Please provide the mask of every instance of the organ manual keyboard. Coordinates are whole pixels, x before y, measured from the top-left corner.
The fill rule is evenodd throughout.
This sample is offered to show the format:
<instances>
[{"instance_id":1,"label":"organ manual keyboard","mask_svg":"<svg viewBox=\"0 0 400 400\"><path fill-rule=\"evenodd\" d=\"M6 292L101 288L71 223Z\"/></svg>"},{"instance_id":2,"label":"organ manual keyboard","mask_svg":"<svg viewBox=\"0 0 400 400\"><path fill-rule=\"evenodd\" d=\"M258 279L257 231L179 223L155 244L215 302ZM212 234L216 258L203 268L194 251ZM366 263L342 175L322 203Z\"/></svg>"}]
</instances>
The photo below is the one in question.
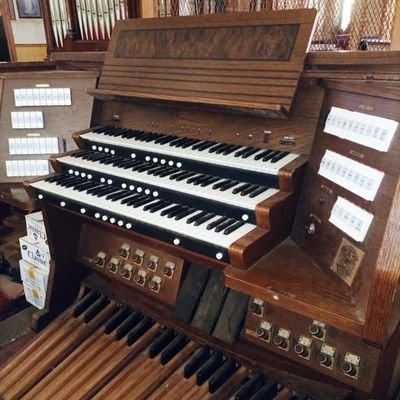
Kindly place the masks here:
<instances>
[{"instance_id":1,"label":"organ manual keyboard","mask_svg":"<svg viewBox=\"0 0 400 400\"><path fill-rule=\"evenodd\" d=\"M96 91L92 128L73 134L79 150L51 158L55 174L29 183L32 194L42 202L52 260L46 311L35 315L34 326L40 328L61 313L39 337L0 373L0 398L10 399L276 399L394 399L399 380L398 277L398 152L399 90L396 75L400 57L362 56L363 64L354 66L347 55L312 57L314 64L302 73L304 53L316 14L311 10L270 13L216 15L118 22ZM359 82L346 82L342 75L359 77Z\"/></svg>"}]
</instances>

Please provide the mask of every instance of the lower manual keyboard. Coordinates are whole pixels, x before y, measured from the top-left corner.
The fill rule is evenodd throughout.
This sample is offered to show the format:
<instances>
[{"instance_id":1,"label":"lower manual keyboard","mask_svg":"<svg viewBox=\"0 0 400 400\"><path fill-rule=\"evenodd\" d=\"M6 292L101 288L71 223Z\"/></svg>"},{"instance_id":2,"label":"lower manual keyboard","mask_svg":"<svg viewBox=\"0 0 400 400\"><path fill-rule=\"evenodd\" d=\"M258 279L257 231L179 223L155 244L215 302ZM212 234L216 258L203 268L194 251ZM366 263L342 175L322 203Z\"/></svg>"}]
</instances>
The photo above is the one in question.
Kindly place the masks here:
<instances>
[{"instance_id":1,"label":"lower manual keyboard","mask_svg":"<svg viewBox=\"0 0 400 400\"><path fill-rule=\"evenodd\" d=\"M256 261L265 251L265 246L260 241L267 240L268 231L252 224L215 214L191 207L163 201L160 197L133 194L120 188L78 177L66 175L60 175L30 184L36 191L39 199L94 218L109 223L161 240L168 243L233 265L242 268L246 268ZM252 255L249 259L246 252ZM232 251L236 256L231 257Z\"/></svg>"}]
</instances>

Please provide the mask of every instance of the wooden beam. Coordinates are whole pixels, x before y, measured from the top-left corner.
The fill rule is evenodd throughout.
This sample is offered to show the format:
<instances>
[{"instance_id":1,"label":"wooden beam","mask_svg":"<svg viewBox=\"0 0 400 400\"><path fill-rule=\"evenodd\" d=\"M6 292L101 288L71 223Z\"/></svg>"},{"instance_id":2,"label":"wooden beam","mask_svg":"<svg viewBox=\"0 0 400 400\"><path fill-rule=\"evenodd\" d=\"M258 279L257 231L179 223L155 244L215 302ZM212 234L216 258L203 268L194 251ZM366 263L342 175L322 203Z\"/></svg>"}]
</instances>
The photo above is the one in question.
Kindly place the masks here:
<instances>
[{"instance_id":1,"label":"wooden beam","mask_svg":"<svg viewBox=\"0 0 400 400\"><path fill-rule=\"evenodd\" d=\"M400 50L400 0L397 0L396 5L395 4L393 27L391 37L391 50Z\"/></svg>"},{"instance_id":2,"label":"wooden beam","mask_svg":"<svg viewBox=\"0 0 400 400\"><path fill-rule=\"evenodd\" d=\"M158 8L157 4L158 4L157 0L142 0L140 5L141 13L141 17L144 18L149 18L156 17L158 16L157 12Z\"/></svg>"}]
</instances>

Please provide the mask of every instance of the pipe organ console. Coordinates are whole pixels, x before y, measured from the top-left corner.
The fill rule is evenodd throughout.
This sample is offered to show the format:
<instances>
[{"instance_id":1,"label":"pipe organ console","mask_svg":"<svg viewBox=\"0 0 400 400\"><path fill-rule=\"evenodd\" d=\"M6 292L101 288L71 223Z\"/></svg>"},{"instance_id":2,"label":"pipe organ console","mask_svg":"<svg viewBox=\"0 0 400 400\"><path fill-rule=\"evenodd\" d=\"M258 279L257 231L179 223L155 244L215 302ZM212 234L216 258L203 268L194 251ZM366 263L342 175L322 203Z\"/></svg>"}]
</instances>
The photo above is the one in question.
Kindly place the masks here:
<instances>
[{"instance_id":1,"label":"pipe organ console","mask_svg":"<svg viewBox=\"0 0 400 400\"><path fill-rule=\"evenodd\" d=\"M400 59L398 53L385 58L363 55L362 64L355 67L350 55L338 55L334 65L327 55L314 56L314 65L302 73L304 56L316 13L305 10L252 15L238 14L119 22L115 29L97 89L91 91L95 99L92 128L73 134L79 150L51 157L55 173L28 184L31 194L42 201L52 259L46 311L34 316L36 329L57 318L20 354L0 372L0 399L13 399L299 399L394 399L399 385L399 245L399 86L396 76Z\"/></svg>"}]
</instances>

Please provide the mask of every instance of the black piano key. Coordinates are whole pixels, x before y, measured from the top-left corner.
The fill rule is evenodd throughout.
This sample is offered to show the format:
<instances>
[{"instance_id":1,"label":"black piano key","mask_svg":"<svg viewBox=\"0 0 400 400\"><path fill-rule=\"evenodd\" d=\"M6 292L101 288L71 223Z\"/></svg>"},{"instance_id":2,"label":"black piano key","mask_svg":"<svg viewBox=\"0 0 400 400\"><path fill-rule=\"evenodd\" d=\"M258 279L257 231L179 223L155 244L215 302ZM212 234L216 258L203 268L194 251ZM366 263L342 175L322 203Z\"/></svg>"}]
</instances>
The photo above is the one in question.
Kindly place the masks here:
<instances>
[{"instance_id":1,"label":"black piano key","mask_svg":"<svg viewBox=\"0 0 400 400\"><path fill-rule=\"evenodd\" d=\"M72 157L75 158L83 158L81 157L86 156L93 153L93 151L91 150L80 150L82 151L78 151L69 155Z\"/></svg>"},{"instance_id":2,"label":"black piano key","mask_svg":"<svg viewBox=\"0 0 400 400\"><path fill-rule=\"evenodd\" d=\"M245 196L259 188L259 185L250 185L249 187L241 191L240 194L241 196Z\"/></svg>"},{"instance_id":3,"label":"black piano key","mask_svg":"<svg viewBox=\"0 0 400 400\"><path fill-rule=\"evenodd\" d=\"M246 183L248 184L245 184L235 187L232 191L233 194L236 194L242 191L247 189L253 185Z\"/></svg>"},{"instance_id":4,"label":"black piano key","mask_svg":"<svg viewBox=\"0 0 400 400\"><path fill-rule=\"evenodd\" d=\"M57 175L55 176L51 176L44 179L46 183L47 182L56 182L59 178L61 176Z\"/></svg>"},{"instance_id":5,"label":"black piano key","mask_svg":"<svg viewBox=\"0 0 400 400\"><path fill-rule=\"evenodd\" d=\"M230 182L232 180L228 179L224 179L217 183L212 186L212 189L218 189L224 185Z\"/></svg>"},{"instance_id":6,"label":"black piano key","mask_svg":"<svg viewBox=\"0 0 400 400\"><path fill-rule=\"evenodd\" d=\"M185 148L187 148L194 145L195 144L199 143L201 141L198 139L191 139L191 140L185 143L180 147Z\"/></svg>"},{"instance_id":7,"label":"black piano key","mask_svg":"<svg viewBox=\"0 0 400 400\"><path fill-rule=\"evenodd\" d=\"M132 167L133 167L139 163L139 161L137 160L126 160L125 162L120 164L119 167L120 168L124 169L128 169Z\"/></svg>"},{"instance_id":8,"label":"black piano key","mask_svg":"<svg viewBox=\"0 0 400 400\"><path fill-rule=\"evenodd\" d=\"M79 180L76 176L68 176L68 177L60 181L60 180L56 182L59 186L63 186L64 187L70 183L73 182L78 183L78 179Z\"/></svg>"},{"instance_id":9,"label":"black piano key","mask_svg":"<svg viewBox=\"0 0 400 400\"><path fill-rule=\"evenodd\" d=\"M213 183L214 183L220 180L222 178L216 177L210 177L206 180L204 181L199 185L202 187L206 187Z\"/></svg>"},{"instance_id":10,"label":"black piano key","mask_svg":"<svg viewBox=\"0 0 400 400\"><path fill-rule=\"evenodd\" d=\"M216 220L208 224L206 227L207 230L210 230L214 228L220 224L229 219L225 217L221 217Z\"/></svg>"},{"instance_id":11,"label":"black piano key","mask_svg":"<svg viewBox=\"0 0 400 400\"><path fill-rule=\"evenodd\" d=\"M134 171L138 171L143 167L149 165L149 164L144 162L140 162L140 163L131 168Z\"/></svg>"},{"instance_id":12,"label":"black piano key","mask_svg":"<svg viewBox=\"0 0 400 400\"><path fill-rule=\"evenodd\" d=\"M115 157L111 157L104 161L103 164L106 165L112 164L116 162L118 163L119 162L123 160L125 160L125 159L119 156L113 156Z\"/></svg>"},{"instance_id":13,"label":"black piano key","mask_svg":"<svg viewBox=\"0 0 400 400\"><path fill-rule=\"evenodd\" d=\"M159 200L154 203L145 205L143 208L144 212L145 211L151 210L153 207L157 207L157 206L165 203L164 202L163 200Z\"/></svg>"},{"instance_id":14,"label":"black piano key","mask_svg":"<svg viewBox=\"0 0 400 400\"><path fill-rule=\"evenodd\" d=\"M75 178L77 179L72 180L67 183L66 182L63 186L67 188L69 188L81 183L82 183L82 178L78 177Z\"/></svg>"},{"instance_id":15,"label":"black piano key","mask_svg":"<svg viewBox=\"0 0 400 400\"><path fill-rule=\"evenodd\" d=\"M186 183L190 184L196 182L196 181L201 179L207 176L204 174L197 174L191 177L186 180Z\"/></svg>"},{"instance_id":16,"label":"black piano key","mask_svg":"<svg viewBox=\"0 0 400 400\"><path fill-rule=\"evenodd\" d=\"M170 135L160 134L160 136L156 139L154 141L155 144L158 144L163 140L167 139L169 136Z\"/></svg>"},{"instance_id":17,"label":"black piano key","mask_svg":"<svg viewBox=\"0 0 400 400\"><path fill-rule=\"evenodd\" d=\"M200 386L212 376L222 364L223 362L223 357L221 353L217 352L213 354L212 354L210 358L204 363L197 373L196 378L196 383L199 387Z\"/></svg>"},{"instance_id":18,"label":"black piano key","mask_svg":"<svg viewBox=\"0 0 400 400\"><path fill-rule=\"evenodd\" d=\"M74 306L73 311L73 315L74 317L78 317L80 315L92 304L100 297L100 293L96 290L92 290L88 293Z\"/></svg>"},{"instance_id":19,"label":"black piano key","mask_svg":"<svg viewBox=\"0 0 400 400\"><path fill-rule=\"evenodd\" d=\"M188 143L192 143L192 139L190 138L185 138L185 139L176 144L175 143L175 147L179 148Z\"/></svg>"},{"instance_id":20,"label":"black piano key","mask_svg":"<svg viewBox=\"0 0 400 400\"><path fill-rule=\"evenodd\" d=\"M161 204L156 206L152 206L149 210L150 213L153 213L171 205L171 203L166 201Z\"/></svg>"},{"instance_id":21,"label":"black piano key","mask_svg":"<svg viewBox=\"0 0 400 400\"><path fill-rule=\"evenodd\" d=\"M154 133L150 133L148 132L146 133L139 138L138 140L143 142L143 141L145 142L153 140L156 136Z\"/></svg>"},{"instance_id":22,"label":"black piano key","mask_svg":"<svg viewBox=\"0 0 400 400\"><path fill-rule=\"evenodd\" d=\"M237 365L235 361L231 359L226 359L220 368L213 374L209 380L208 384L209 388L209 393L214 393L233 375L237 368Z\"/></svg>"},{"instance_id":23,"label":"black piano key","mask_svg":"<svg viewBox=\"0 0 400 400\"><path fill-rule=\"evenodd\" d=\"M179 137L179 138L169 142L169 146L174 147L187 140L187 138L185 138Z\"/></svg>"},{"instance_id":24,"label":"black piano key","mask_svg":"<svg viewBox=\"0 0 400 400\"><path fill-rule=\"evenodd\" d=\"M227 235L233 232L245 224L244 223L243 221L237 221L237 222L230 226L226 228L223 232L224 235Z\"/></svg>"},{"instance_id":25,"label":"black piano key","mask_svg":"<svg viewBox=\"0 0 400 400\"><path fill-rule=\"evenodd\" d=\"M222 143L218 144L217 145L210 148L208 150L209 153L213 153L222 148L226 147L226 144Z\"/></svg>"},{"instance_id":26,"label":"black piano key","mask_svg":"<svg viewBox=\"0 0 400 400\"><path fill-rule=\"evenodd\" d=\"M172 210L167 214L165 215L169 218L172 218L179 214L180 213L188 209L188 207L186 206L179 205L179 207L173 210Z\"/></svg>"},{"instance_id":27,"label":"black piano key","mask_svg":"<svg viewBox=\"0 0 400 400\"><path fill-rule=\"evenodd\" d=\"M156 175L156 174L161 172L165 170L166 167L156 164L150 169L145 172L149 175Z\"/></svg>"},{"instance_id":28,"label":"black piano key","mask_svg":"<svg viewBox=\"0 0 400 400\"><path fill-rule=\"evenodd\" d=\"M140 194L139 194L136 196L138 197L132 198L126 203L127 206L131 206L135 204L135 203L144 199L148 197L147 196Z\"/></svg>"},{"instance_id":29,"label":"black piano key","mask_svg":"<svg viewBox=\"0 0 400 400\"><path fill-rule=\"evenodd\" d=\"M103 188L104 190L107 186L103 184L98 184L98 185L94 187L87 190L86 192L89 194L94 194L102 190Z\"/></svg>"},{"instance_id":30,"label":"black piano key","mask_svg":"<svg viewBox=\"0 0 400 400\"><path fill-rule=\"evenodd\" d=\"M206 215L207 215L207 212L205 211L203 211L198 213L193 216L189 217L186 221L187 224L189 224Z\"/></svg>"},{"instance_id":31,"label":"black piano key","mask_svg":"<svg viewBox=\"0 0 400 400\"><path fill-rule=\"evenodd\" d=\"M132 193L132 195L124 198L119 202L122 204L126 204L130 201L136 199L140 196L142 195L136 193Z\"/></svg>"},{"instance_id":32,"label":"black piano key","mask_svg":"<svg viewBox=\"0 0 400 400\"><path fill-rule=\"evenodd\" d=\"M182 334L178 334L167 346L163 351L161 354L160 361L161 365L165 365L166 364L181 350L185 347L188 342L188 339Z\"/></svg>"},{"instance_id":33,"label":"black piano key","mask_svg":"<svg viewBox=\"0 0 400 400\"><path fill-rule=\"evenodd\" d=\"M131 161L131 160L121 157L120 158L120 159L112 163L112 166L117 168L121 168L121 167L126 165L127 163Z\"/></svg>"},{"instance_id":34,"label":"black piano key","mask_svg":"<svg viewBox=\"0 0 400 400\"><path fill-rule=\"evenodd\" d=\"M229 189L238 184L239 184L239 181L235 180L231 181L221 186L220 186L219 190L221 191L225 191Z\"/></svg>"},{"instance_id":35,"label":"black piano key","mask_svg":"<svg viewBox=\"0 0 400 400\"><path fill-rule=\"evenodd\" d=\"M256 148L252 148L252 149L246 152L241 155L241 158L245 159L256 153L260 151L260 149Z\"/></svg>"},{"instance_id":36,"label":"black piano key","mask_svg":"<svg viewBox=\"0 0 400 400\"><path fill-rule=\"evenodd\" d=\"M84 322L87 323L93 319L97 314L107 306L110 302L105 296L102 295L85 311L84 316Z\"/></svg>"},{"instance_id":37,"label":"black piano key","mask_svg":"<svg viewBox=\"0 0 400 400\"><path fill-rule=\"evenodd\" d=\"M187 171L186 173L177 177L175 177L176 182L177 181L181 181L188 178L195 176L193 175L197 175L197 173L193 172L191 172Z\"/></svg>"},{"instance_id":38,"label":"black piano key","mask_svg":"<svg viewBox=\"0 0 400 400\"><path fill-rule=\"evenodd\" d=\"M91 188L98 186L100 184L97 182L86 182L75 186L74 189L78 191L84 191Z\"/></svg>"},{"instance_id":39,"label":"black piano key","mask_svg":"<svg viewBox=\"0 0 400 400\"><path fill-rule=\"evenodd\" d=\"M251 400L273 400L277 394L278 393L277 384L276 382L270 379L267 379L267 380L261 388L255 393L253 397L251 397Z\"/></svg>"},{"instance_id":40,"label":"black piano key","mask_svg":"<svg viewBox=\"0 0 400 400\"><path fill-rule=\"evenodd\" d=\"M126 319L129 314L129 307L125 305L121 305L123 306L120 306L116 313L106 322L105 327L105 334L109 334L113 331Z\"/></svg>"},{"instance_id":41,"label":"black piano key","mask_svg":"<svg viewBox=\"0 0 400 400\"><path fill-rule=\"evenodd\" d=\"M197 210L194 208L189 208L187 209L176 215L175 215L174 219L176 220L180 220L189 215L195 212Z\"/></svg>"},{"instance_id":42,"label":"black piano key","mask_svg":"<svg viewBox=\"0 0 400 400\"><path fill-rule=\"evenodd\" d=\"M143 131L136 131L135 133L134 131L134 136L132 137L136 138L134 139L139 141L140 139L141 138L149 134L147 133L149 132Z\"/></svg>"},{"instance_id":43,"label":"black piano key","mask_svg":"<svg viewBox=\"0 0 400 400\"><path fill-rule=\"evenodd\" d=\"M245 153L251 149L253 148L251 147L244 147L246 148L241 148L241 149L234 153L234 157L239 157L243 155Z\"/></svg>"},{"instance_id":44,"label":"black piano key","mask_svg":"<svg viewBox=\"0 0 400 400\"><path fill-rule=\"evenodd\" d=\"M166 328L158 337L154 339L154 340L149 347L149 357L152 358L156 357L173 339L175 335L175 331L171 328Z\"/></svg>"},{"instance_id":45,"label":"black piano key","mask_svg":"<svg viewBox=\"0 0 400 400\"><path fill-rule=\"evenodd\" d=\"M169 177L170 180L173 180L181 176L182 175L186 174L189 171L185 171L179 170L180 171L174 174Z\"/></svg>"},{"instance_id":46,"label":"black piano key","mask_svg":"<svg viewBox=\"0 0 400 400\"><path fill-rule=\"evenodd\" d=\"M264 151L256 155L255 154L254 160L259 160L271 153L273 150L268 149Z\"/></svg>"},{"instance_id":47,"label":"black piano key","mask_svg":"<svg viewBox=\"0 0 400 400\"><path fill-rule=\"evenodd\" d=\"M290 153L288 152L281 152L281 153L275 156L271 159L271 163L275 163L282 159L287 155Z\"/></svg>"},{"instance_id":48,"label":"black piano key","mask_svg":"<svg viewBox=\"0 0 400 400\"><path fill-rule=\"evenodd\" d=\"M237 221L234 219L228 219L228 220L222 223L215 227L215 232L220 232L227 228L235 222Z\"/></svg>"},{"instance_id":49,"label":"black piano key","mask_svg":"<svg viewBox=\"0 0 400 400\"><path fill-rule=\"evenodd\" d=\"M163 145L168 143L178 138L178 136L174 135L169 135L171 136L167 136L156 141L155 143L161 144Z\"/></svg>"},{"instance_id":50,"label":"black piano key","mask_svg":"<svg viewBox=\"0 0 400 400\"><path fill-rule=\"evenodd\" d=\"M154 164L150 164L149 162L149 164L141 166L137 168L134 169L138 172L143 172L154 168Z\"/></svg>"},{"instance_id":51,"label":"black piano key","mask_svg":"<svg viewBox=\"0 0 400 400\"><path fill-rule=\"evenodd\" d=\"M226 149L222 152L222 155L226 155L230 154L235 151L241 148L243 146L239 145L230 145L232 146Z\"/></svg>"},{"instance_id":52,"label":"black piano key","mask_svg":"<svg viewBox=\"0 0 400 400\"><path fill-rule=\"evenodd\" d=\"M175 168L172 167L168 168L163 171L162 171L156 175L162 178L172 174L173 173L177 172L178 170Z\"/></svg>"},{"instance_id":53,"label":"black piano key","mask_svg":"<svg viewBox=\"0 0 400 400\"><path fill-rule=\"evenodd\" d=\"M150 317L146 316L128 333L127 340L127 345L129 346L136 342L154 323L154 322Z\"/></svg>"},{"instance_id":54,"label":"black piano key","mask_svg":"<svg viewBox=\"0 0 400 400\"><path fill-rule=\"evenodd\" d=\"M191 148L191 150L195 150L202 146L204 144L210 142L208 141L200 140L198 143L194 144Z\"/></svg>"},{"instance_id":55,"label":"black piano key","mask_svg":"<svg viewBox=\"0 0 400 400\"><path fill-rule=\"evenodd\" d=\"M194 223L195 226L199 226L211 219L215 217L217 215L214 213L206 213L206 215L202 216L203 217L197 219Z\"/></svg>"},{"instance_id":56,"label":"black piano key","mask_svg":"<svg viewBox=\"0 0 400 400\"><path fill-rule=\"evenodd\" d=\"M230 144L222 144L219 148L215 150L216 155L217 154L221 154L225 151L232 147L232 145Z\"/></svg>"},{"instance_id":57,"label":"black piano key","mask_svg":"<svg viewBox=\"0 0 400 400\"><path fill-rule=\"evenodd\" d=\"M155 171L153 173L154 176L160 176L167 171L169 167L163 166L162 168Z\"/></svg>"},{"instance_id":58,"label":"black piano key","mask_svg":"<svg viewBox=\"0 0 400 400\"><path fill-rule=\"evenodd\" d=\"M100 191L95 194L96 197L101 197L111 193L113 193L118 189L114 187L110 187L105 189L104 189Z\"/></svg>"},{"instance_id":59,"label":"black piano key","mask_svg":"<svg viewBox=\"0 0 400 400\"><path fill-rule=\"evenodd\" d=\"M184 378L187 379L191 377L210 357L211 353L209 348L205 346L199 349L184 366Z\"/></svg>"},{"instance_id":60,"label":"black piano key","mask_svg":"<svg viewBox=\"0 0 400 400\"><path fill-rule=\"evenodd\" d=\"M253 198L264 192L270 188L263 186L260 187L249 194L249 197L252 198Z\"/></svg>"},{"instance_id":61,"label":"black piano key","mask_svg":"<svg viewBox=\"0 0 400 400\"><path fill-rule=\"evenodd\" d=\"M262 161L265 162L270 160L279 154L280 154L280 151L274 151L270 153L262 158Z\"/></svg>"},{"instance_id":62,"label":"black piano key","mask_svg":"<svg viewBox=\"0 0 400 400\"><path fill-rule=\"evenodd\" d=\"M197 179L192 183L195 185L199 185L204 182L213 177L210 177L212 176L206 175Z\"/></svg>"},{"instance_id":63,"label":"black piano key","mask_svg":"<svg viewBox=\"0 0 400 400\"><path fill-rule=\"evenodd\" d=\"M117 190L117 191L107 195L106 197L106 201L107 200L115 201L120 199L129 194L130 194L130 192L122 189L123 190Z\"/></svg>"},{"instance_id":64,"label":"black piano key","mask_svg":"<svg viewBox=\"0 0 400 400\"><path fill-rule=\"evenodd\" d=\"M137 208L144 205L154 201L154 198L152 197L148 197L146 196L142 199L138 199L134 201L131 205L133 208Z\"/></svg>"},{"instance_id":65,"label":"black piano key","mask_svg":"<svg viewBox=\"0 0 400 400\"><path fill-rule=\"evenodd\" d=\"M206 142L202 142L198 147L195 148L199 151L203 151L217 144L217 142L211 141L204 141Z\"/></svg>"},{"instance_id":66,"label":"black piano key","mask_svg":"<svg viewBox=\"0 0 400 400\"><path fill-rule=\"evenodd\" d=\"M161 211L160 215L163 216L169 214L171 212L176 210L182 206L180 205L173 205L172 207L168 207L168 208L162 211Z\"/></svg>"},{"instance_id":67,"label":"black piano key","mask_svg":"<svg viewBox=\"0 0 400 400\"><path fill-rule=\"evenodd\" d=\"M261 387L263 383L263 381L261 373L256 373L249 378L240 388L236 393L235 396L235 400L249 400Z\"/></svg>"},{"instance_id":68,"label":"black piano key","mask_svg":"<svg viewBox=\"0 0 400 400\"><path fill-rule=\"evenodd\" d=\"M122 339L125 335L143 319L143 315L137 311L134 311L126 318L118 328L116 332L116 339L118 340Z\"/></svg>"}]
</instances>

